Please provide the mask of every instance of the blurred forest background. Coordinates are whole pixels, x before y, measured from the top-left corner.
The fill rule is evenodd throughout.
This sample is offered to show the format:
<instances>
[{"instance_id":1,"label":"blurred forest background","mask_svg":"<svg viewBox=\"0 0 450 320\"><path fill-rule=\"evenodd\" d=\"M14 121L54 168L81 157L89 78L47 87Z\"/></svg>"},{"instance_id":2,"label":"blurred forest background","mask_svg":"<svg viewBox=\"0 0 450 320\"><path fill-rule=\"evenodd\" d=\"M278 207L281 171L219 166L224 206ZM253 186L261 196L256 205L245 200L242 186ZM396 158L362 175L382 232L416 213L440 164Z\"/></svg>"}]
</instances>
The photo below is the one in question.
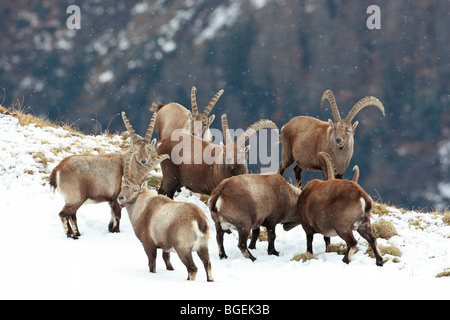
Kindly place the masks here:
<instances>
[{"instance_id":1,"label":"blurred forest background","mask_svg":"<svg viewBox=\"0 0 450 320\"><path fill-rule=\"evenodd\" d=\"M125 129L118 113L124 109L138 132L145 132L151 113L148 109L153 101L170 102L174 100L190 108L190 87L196 86L199 105L203 109L214 94L222 88L226 91L212 111L217 117L212 127L220 128L220 115L226 111L231 128L244 128L260 118L271 118L280 128L294 116L307 115L326 120L332 117L330 107L319 109L321 95L327 89L332 89L343 117L360 98L372 94L382 101L387 112L384 119L374 106L361 111L356 118L359 122L355 138L355 152L346 177L352 176L350 170L357 163L361 169L361 185L376 199L409 208L448 206L450 198L450 0L395 1L319 0L104 0L62 1L1 0L0 8L0 93L4 90L3 105L9 106L20 101L39 117L66 122L89 134L108 129L112 132ZM381 8L381 30L369 30L366 25L367 7L373 3ZM81 8L81 30L68 30L66 8L73 3Z\"/></svg>"}]
</instances>

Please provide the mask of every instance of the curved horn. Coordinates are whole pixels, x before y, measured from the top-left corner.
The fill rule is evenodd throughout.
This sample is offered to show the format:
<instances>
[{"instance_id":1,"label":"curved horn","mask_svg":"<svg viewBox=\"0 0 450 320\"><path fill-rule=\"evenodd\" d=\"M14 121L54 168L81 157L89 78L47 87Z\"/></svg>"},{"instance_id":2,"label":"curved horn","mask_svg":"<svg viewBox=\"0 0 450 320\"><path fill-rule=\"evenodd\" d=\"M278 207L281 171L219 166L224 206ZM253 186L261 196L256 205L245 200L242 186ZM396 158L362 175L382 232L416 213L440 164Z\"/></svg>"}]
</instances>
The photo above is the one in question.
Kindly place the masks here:
<instances>
[{"instance_id":1,"label":"curved horn","mask_svg":"<svg viewBox=\"0 0 450 320\"><path fill-rule=\"evenodd\" d=\"M321 103L320 107L322 107L323 103L325 100L325 99L329 101L332 110L333 120L335 122L341 120L340 114L336 103L335 97L332 91L330 90L326 90L323 94L321 99Z\"/></svg>"},{"instance_id":2,"label":"curved horn","mask_svg":"<svg viewBox=\"0 0 450 320\"><path fill-rule=\"evenodd\" d=\"M124 111L122 111L121 115L128 132L129 132L131 140L131 144L133 144L140 140L142 138L138 136L132 127Z\"/></svg>"},{"instance_id":3,"label":"curved horn","mask_svg":"<svg viewBox=\"0 0 450 320\"><path fill-rule=\"evenodd\" d=\"M225 146L232 143L233 141L230 134L228 125L227 116L226 114L223 114L221 118L222 124L222 129L224 136L224 144Z\"/></svg>"},{"instance_id":4,"label":"curved horn","mask_svg":"<svg viewBox=\"0 0 450 320\"><path fill-rule=\"evenodd\" d=\"M238 140L242 141L242 138L244 138L243 144L255 133L260 130L265 128L272 129L278 129L274 122L270 120L264 119L258 121L253 124L240 136Z\"/></svg>"},{"instance_id":5,"label":"curved horn","mask_svg":"<svg viewBox=\"0 0 450 320\"><path fill-rule=\"evenodd\" d=\"M384 107L380 101L375 97L371 96L367 96L359 100L353 107L350 111L347 116L343 121L349 124L350 124L353 119L359 111L368 106L372 105L377 107L381 112L383 116L385 116L385 112Z\"/></svg>"},{"instance_id":6,"label":"curved horn","mask_svg":"<svg viewBox=\"0 0 450 320\"><path fill-rule=\"evenodd\" d=\"M191 90L191 101L192 115L196 115L198 114L198 110L196 98L196 88L194 85Z\"/></svg>"},{"instance_id":7,"label":"curved horn","mask_svg":"<svg viewBox=\"0 0 450 320\"><path fill-rule=\"evenodd\" d=\"M360 174L360 171L358 165L356 165L353 167L354 175L352 179L353 182L358 183L359 178Z\"/></svg>"},{"instance_id":8,"label":"curved horn","mask_svg":"<svg viewBox=\"0 0 450 320\"><path fill-rule=\"evenodd\" d=\"M135 152L129 151L127 155L126 153L123 170L123 178L126 180L131 180L131 162L134 156Z\"/></svg>"},{"instance_id":9,"label":"curved horn","mask_svg":"<svg viewBox=\"0 0 450 320\"><path fill-rule=\"evenodd\" d=\"M335 169L332 160L331 156L328 153L324 152L319 152L318 154L323 158L326 163L328 176L327 179L327 180L331 180L335 179Z\"/></svg>"},{"instance_id":10,"label":"curved horn","mask_svg":"<svg viewBox=\"0 0 450 320\"><path fill-rule=\"evenodd\" d=\"M148 128L144 139L150 142L153 133L156 120L157 113L155 111L153 114Z\"/></svg>"},{"instance_id":11,"label":"curved horn","mask_svg":"<svg viewBox=\"0 0 450 320\"><path fill-rule=\"evenodd\" d=\"M163 161L170 158L170 156L166 154L164 154L158 156L151 161L150 164L140 169L138 174L137 177L136 181L138 181L141 183L143 183L148 174L159 164Z\"/></svg>"},{"instance_id":12,"label":"curved horn","mask_svg":"<svg viewBox=\"0 0 450 320\"><path fill-rule=\"evenodd\" d=\"M209 103L206 109L204 110L203 115L204 117L208 116L214 106L217 102L221 95L222 95L224 91L222 88L220 91L216 93L216 94Z\"/></svg>"}]
</instances>

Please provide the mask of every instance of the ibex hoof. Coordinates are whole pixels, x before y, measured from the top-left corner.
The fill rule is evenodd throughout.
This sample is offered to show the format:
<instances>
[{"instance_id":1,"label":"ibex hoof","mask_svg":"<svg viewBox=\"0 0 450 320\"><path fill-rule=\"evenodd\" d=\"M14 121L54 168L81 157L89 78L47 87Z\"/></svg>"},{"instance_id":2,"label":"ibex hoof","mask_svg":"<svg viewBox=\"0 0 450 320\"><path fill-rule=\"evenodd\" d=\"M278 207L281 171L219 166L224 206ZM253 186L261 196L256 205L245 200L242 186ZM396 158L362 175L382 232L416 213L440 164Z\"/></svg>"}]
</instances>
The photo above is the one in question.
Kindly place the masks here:
<instances>
[{"instance_id":1,"label":"ibex hoof","mask_svg":"<svg viewBox=\"0 0 450 320\"><path fill-rule=\"evenodd\" d=\"M279 256L279 252L275 250L271 250L273 251L269 251L268 254L271 255Z\"/></svg>"}]
</instances>

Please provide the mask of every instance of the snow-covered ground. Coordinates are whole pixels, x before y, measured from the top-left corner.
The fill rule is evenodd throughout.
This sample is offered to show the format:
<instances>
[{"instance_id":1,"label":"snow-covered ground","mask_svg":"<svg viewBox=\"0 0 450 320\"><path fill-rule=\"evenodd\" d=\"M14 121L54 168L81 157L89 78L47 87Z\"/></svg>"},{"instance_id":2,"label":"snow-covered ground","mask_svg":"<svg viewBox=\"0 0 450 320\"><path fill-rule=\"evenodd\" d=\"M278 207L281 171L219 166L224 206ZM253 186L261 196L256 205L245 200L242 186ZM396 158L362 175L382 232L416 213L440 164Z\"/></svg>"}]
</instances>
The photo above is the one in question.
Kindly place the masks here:
<instances>
[{"instance_id":1,"label":"snow-covered ground","mask_svg":"<svg viewBox=\"0 0 450 320\"><path fill-rule=\"evenodd\" d=\"M442 222L442 216L389 208L389 214L381 217L373 215L373 221L384 219L393 223L399 235L388 240L378 239L378 245L395 244L403 253L396 264L391 259L382 267L377 267L374 260L366 254L367 243L357 234L359 250L349 265L344 264L340 255L326 252L321 235L315 236L314 249L317 258L304 263L290 260L293 256L306 251L306 238L301 225L288 232L277 226L276 249L281 252L279 257L267 256L267 242L258 242L256 250L251 251L258 258L254 263L243 257L237 247L237 234L225 235L225 248L229 259L219 260L212 219L210 225L210 252L214 283L207 283L202 264L195 254L194 258L199 270L196 281L188 282L185 268L174 252L171 259L176 271L167 271L158 251L157 274L149 274L147 264L147 258L131 227L126 210L122 211L121 234L112 234L107 231L110 214L109 206L105 204L83 206L78 212L78 222L82 235L79 240L67 239L64 233L58 215L64 203L60 195L50 192L47 179L52 169L67 155L88 152L116 152L122 142L122 137L84 136L53 128L38 128L34 125L21 126L15 117L0 113L0 299L235 299L406 299L410 298L449 299L450 277L435 278L436 274L450 267L450 227ZM199 195L183 190L175 200L197 203L210 218L208 207L199 200ZM332 237L332 243L339 243L343 240Z\"/></svg>"}]
</instances>

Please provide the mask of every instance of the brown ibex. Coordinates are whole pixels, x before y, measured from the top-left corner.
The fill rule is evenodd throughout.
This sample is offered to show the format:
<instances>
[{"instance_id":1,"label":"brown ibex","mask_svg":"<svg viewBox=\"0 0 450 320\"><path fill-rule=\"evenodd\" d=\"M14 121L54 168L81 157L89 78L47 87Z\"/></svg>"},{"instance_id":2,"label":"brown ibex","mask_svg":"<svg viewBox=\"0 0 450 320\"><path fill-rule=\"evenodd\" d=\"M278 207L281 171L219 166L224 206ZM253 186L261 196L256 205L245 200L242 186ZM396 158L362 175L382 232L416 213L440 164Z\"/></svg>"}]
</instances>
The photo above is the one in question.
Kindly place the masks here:
<instances>
[{"instance_id":1,"label":"brown ibex","mask_svg":"<svg viewBox=\"0 0 450 320\"><path fill-rule=\"evenodd\" d=\"M117 202L117 196L120 192L123 170L123 165L128 151L115 153L96 155L75 155L64 158L52 171L49 181L51 188L58 190L64 199L65 205L59 214L63 228L67 236L76 239L80 236L76 215L77 211L83 204L91 202L97 203L104 202L109 202L111 209L111 219L108 226L109 232L120 232L119 227L121 215L121 209ZM137 167L146 165L150 160L155 151L156 139L151 140L156 117L156 112L153 116L144 139L135 133L124 112L122 112L122 117L130 135L131 148L134 152L132 166Z\"/></svg>"},{"instance_id":2,"label":"brown ibex","mask_svg":"<svg viewBox=\"0 0 450 320\"><path fill-rule=\"evenodd\" d=\"M298 200L297 208L302 226L306 233L307 237L307 251L313 253L312 243L314 234L317 233L324 235L325 245L329 246L331 236L340 236L347 243L347 250L342 262L349 263L356 249L357 242L353 235L353 231L357 231L362 237L368 241L376 257L376 265L383 266L383 260L378 250L376 242L376 236L372 233L370 219L372 207L372 200L368 194L356 183L352 181L334 179L334 171L330 159L324 152L320 154L328 167L327 172L328 172L327 181L323 181L316 179L308 182L302 190ZM285 230L289 230L291 226L284 225Z\"/></svg>"},{"instance_id":3,"label":"brown ibex","mask_svg":"<svg viewBox=\"0 0 450 320\"><path fill-rule=\"evenodd\" d=\"M167 270L174 270L170 261L170 252L175 251L188 270L188 280L195 280L197 269L192 257L192 251L196 251L203 264L206 271L207 281L213 281L208 249L209 229L207 217L201 209L194 204L174 201L142 186L145 178L150 171L163 160L168 159L169 155L161 155L156 158L146 167L140 168L134 174L130 164L132 155L130 155L125 165L121 191L118 197L118 202L122 207L126 207L135 234L141 242L148 257L149 272L156 273L156 262L157 248L161 248L163 252L163 258ZM137 175L136 179L132 178Z\"/></svg>"},{"instance_id":4,"label":"brown ibex","mask_svg":"<svg viewBox=\"0 0 450 320\"><path fill-rule=\"evenodd\" d=\"M327 177L326 164L322 158L318 156L319 152L325 152L331 155L336 171L336 176L339 180L343 176L351 160L354 149L354 135L358 120L353 125L351 122L358 112L365 107L372 105L376 106L384 116L385 112L382 103L376 98L371 96L362 98L353 107L345 119L341 119L334 95L330 89L324 92L321 101L321 106L326 99L330 102L334 121L330 120L325 122L312 117L304 116L299 116L291 119L281 130L280 137L280 141L282 145L282 159L278 173L283 174L287 167L296 162L294 169L297 183L301 185L301 175L303 170L318 171L322 171L324 178Z\"/></svg>"},{"instance_id":5,"label":"brown ibex","mask_svg":"<svg viewBox=\"0 0 450 320\"><path fill-rule=\"evenodd\" d=\"M239 236L238 246L244 256L254 261L256 259L247 248L247 240L251 230L252 236L249 248L254 250L261 226L266 227L268 235L268 254L279 256L279 252L275 250L274 242L276 237L275 232L275 225L288 223L291 228L300 223L297 207L297 203L301 190L285 181L279 174L245 174L226 179L217 186L212 193L209 205L216 229L216 235L220 259L227 258L223 244L224 231L232 227L238 230Z\"/></svg>"},{"instance_id":6,"label":"brown ibex","mask_svg":"<svg viewBox=\"0 0 450 320\"><path fill-rule=\"evenodd\" d=\"M260 120L252 125L238 138L237 142L233 142L230 134L228 130L228 125L225 113L222 117L222 126L225 137L225 146L222 147L205 141L201 139L187 134L181 133L177 136L181 139L173 141L171 137L167 138L159 143L157 147L158 154L170 154L172 158L161 163L161 167L163 174L163 178L158 193L166 195L171 198L177 190L183 186L192 191L197 193L209 195L218 184L226 178L242 174L248 173L247 159L249 147L245 147L245 143L248 138L259 130L265 128L277 129L276 125L271 120Z\"/></svg>"},{"instance_id":7,"label":"brown ibex","mask_svg":"<svg viewBox=\"0 0 450 320\"><path fill-rule=\"evenodd\" d=\"M155 128L160 141L170 137L173 132L178 129L203 139L211 143L213 137L209 129L209 128L216 115L208 116L220 97L223 93L223 90L218 91L206 108L203 113L199 114L196 99L196 88L192 86L191 95L192 112L188 111L185 107L177 103L172 102L165 105L161 103L153 103L150 111L158 112L158 116L156 121Z\"/></svg>"}]
</instances>

